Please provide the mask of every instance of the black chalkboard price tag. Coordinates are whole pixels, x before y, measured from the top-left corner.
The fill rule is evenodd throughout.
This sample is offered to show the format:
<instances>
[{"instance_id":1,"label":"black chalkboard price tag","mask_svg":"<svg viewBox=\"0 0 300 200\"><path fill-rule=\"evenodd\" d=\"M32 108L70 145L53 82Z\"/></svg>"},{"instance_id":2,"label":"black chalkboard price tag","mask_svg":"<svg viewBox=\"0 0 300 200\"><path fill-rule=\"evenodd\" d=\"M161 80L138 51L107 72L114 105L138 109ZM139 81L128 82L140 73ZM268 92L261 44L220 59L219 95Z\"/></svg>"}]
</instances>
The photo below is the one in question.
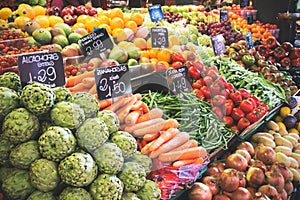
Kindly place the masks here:
<instances>
[{"instance_id":1,"label":"black chalkboard price tag","mask_svg":"<svg viewBox=\"0 0 300 200\"><path fill-rule=\"evenodd\" d=\"M217 35L211 38L213 48L215 56L216 55L220 55L226 52L225 42L223 37L220 33L219 35Z\"/></svg>"},{"instance_id":2,"label":"black chalkboard price tag","mask_svg":"<svg viewBox=\"0 0 300 200\"><path fill-rule=\"evenodd\" d=\"M159 28L151 28L151 42L152 48L167 48L169 47L168 34L168 30L167 28L163 28L157 27Z\"/></svg>"},{"instance_id":3,"label":"black chalkboard price tag","mask_svg":"<svg viewBox=\"0 0 300 200\"><path fill-rule=\"evenodd\" d=\"M172 94L176 95L184 92L188 92L192 91L192 88L190 82L189 84L189 79L188 68L185 66L181 66L183 67L176 68L172 68L167 70L166 73L167 82L170 90Z\"/></svg>"},{"instance_id":4,"label":"black chalkboard price tag","mask_svg":"<svg viewBox=\"0 0 300 200\"><path fill-rule=\"evenodd\" d=\"M122 64L120 65L112 66L104 68L99 68L95 69L94 74L96 82L98 98L100 100L112 98L132 93L131 84L131 79L129 69L127 64Z\"/></svg>"},{"instance_id":5,"label":"black chalkboard price tag","mask_svg":"<svg viewBox=\"0 0 300 200\"><path fill-rule=\"evenodd\" d=\"M157 22L155 21L163 20L164 18L163 11L162 13L161 5L159 4L154 4L156 5L149 6L148 9L149 14L152 22Z\"/></svg>"},{"instance_id":6,"label":"black chalkboard price tag","mask_svg":"<svg viewBox=\"0 0 300 200\"><path fill-rule=\"evenodd\" d=\"M48 53L49 52L45 53L23 54L18 56L18 69L20 76L21 82L23 87L31 82L37 82L49 85L52 88L65 85L64 67L63 63L62 54L59 52L54 52Z\"/></svg>"},{"instance_id":7,"label":"black chalkboard price tag","mask_svg":"<svg viewBox=\"0 0 300 200\"><path fill-rule=\"evenodd\" d=\"M249 33L245 34L246 46L249 50L250 49L254 47L254 45L251 32L247 32Z\"/></svg>"},{"instance_id":8,"label":"black chalkboard price tag","mask_svg":"<svg viewBox=\"0 0 300 200\"><path fill-rule=\"evenodd\" d=\"M220 22L224 21L228 21L229 20L228 15L228 10L220 10Z\"/></svg>"},{"instance_id":9,"label":"black chalkboard price tag","mask_svg":"<svg viewBox=\"0 0 300 200\"><path fill-rule=\"evenodd\" d=\"M94 54L95 53L101 53L109 49L111 49L113 48L113 44L111 39L105 28L98 28L100 29L96 29L94 32L87 35L81 38L80 38L78 42L82 51L85 56L90 56Z\"/></svg>"}]
</instances>

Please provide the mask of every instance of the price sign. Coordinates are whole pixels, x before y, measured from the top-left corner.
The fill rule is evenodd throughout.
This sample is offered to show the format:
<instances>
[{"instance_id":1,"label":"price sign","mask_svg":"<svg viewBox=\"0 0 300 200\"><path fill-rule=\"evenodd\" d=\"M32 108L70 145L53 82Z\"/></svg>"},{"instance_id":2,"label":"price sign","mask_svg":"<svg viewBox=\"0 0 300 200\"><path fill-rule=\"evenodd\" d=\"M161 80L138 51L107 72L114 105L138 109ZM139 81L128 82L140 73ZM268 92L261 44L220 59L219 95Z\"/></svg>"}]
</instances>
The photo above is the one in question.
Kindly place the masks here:
<instances>
[{"instance_id":1,"label":"price sign","mask_svg":"<svg viewBox=\"0 0 300 200\"><path fill-rule=\"evenodd\" d=\"M167 28L151 28L151 40L152 48L168 48L169 46L168 36L168 32Z\"/></svg>"},{"instance_id":2,"label":"price sign","mask_svg":"<svg viewBox=\"0 0 300 200\"><path fill-rule=\"evenodd\" d=\"M107 49L111 49L113 48L113 44L110 37L105 28L99 28L101 29L97 29L92 33L87 35L81 38L78 42L82 51L84 55L89 56L93 55L95 53L101 53L107 50Z\"/></svg>"},{"instance_id":3,"label":"price sign","mask_svg":"<svg viewBox=\"0 0 300 200\"><path fill-rule=\"evenodd\" d=\"M152 22L157 22L155 21L163 20L164 18L163 11L162 13L161 5L159 4L154 4L156 5L149 6L148 9L150 16Z\"/></svg>"},{"instance_id":4,"label":"price sign","mask_svg":"<svg viewBox=\"0 0 300 200\"><path fill-rule=\"evenodd\" d=\"M246 47L249 49L253 48L254 46L254 45L251 32L248 32L245 36L246 43Z\"/></svg>"},{"instance_id":5,"label":"price sign","mask_svg":"<svg viewBox=\"0 0 300 200\"><path fill-rule=\"evenodd\" d=\"M129 69L127 64L120 64L122 65L118 65L104 68L99 68L95 69L94 73L96 82L98 98L100 100L112 98L125 95L131 93L131 79Z\"/></svg>"},{"instance_id":6,"label":"price sign","mask_svg":"<svg viewBox=\"0 0 300 200\"><path fill-rule=\"evenodd\" d=\"M228 19L228 10L220 10L220 22L224 21L228 21L229 17Z\"/></svg>"},{"instance_id":7,"label":"price sign","mask_svg":"<svg viewBox=\"0 0 300 200\"><path fill-rule=\"evenodd\" d=\"M183 92L188 92L192 91L192 88L190 83L189 82L188 68L185 66L183 66L178 68L172 69L168 69L166 72L167 82L170 90L174 95L179 94Z\"/></svg>"},{"instance_id":8,"label":"price sign","mask_svg":"<svg viewBox=\"0 0 300 200\"><path fill-rule=\"evenodd\" d=\"M240 7L243 8L249 6L250 4L249 0L241 0L240 3Z\"/></svg>"},{"instance_id":9,"label":"price sign","mask_svg":"<svg viewBox=\"0 0 300 200\"><path fill-rule=\"evenodd\" d=\"M225 43L225 41L222 35L220 34L218 35L217 35L211 38L213 48L215 56L216 55L220 55L226 52Z\"/></svg>"},{"instance_id":10,"label":"price sign","mask_svg":"<svg viewBox=\"0 0 300 200\"><path fill-rule=\"evenodd\" d=\"M52 52L50 53L41 53L29 54L25 54L18 56L18 68L20 75L21 82L23 87L31 82L37 82L45 84L50 85L51 88L65 85L64 67L63 62L62 56L60 52Z\"/></svg>"}]
</instances>

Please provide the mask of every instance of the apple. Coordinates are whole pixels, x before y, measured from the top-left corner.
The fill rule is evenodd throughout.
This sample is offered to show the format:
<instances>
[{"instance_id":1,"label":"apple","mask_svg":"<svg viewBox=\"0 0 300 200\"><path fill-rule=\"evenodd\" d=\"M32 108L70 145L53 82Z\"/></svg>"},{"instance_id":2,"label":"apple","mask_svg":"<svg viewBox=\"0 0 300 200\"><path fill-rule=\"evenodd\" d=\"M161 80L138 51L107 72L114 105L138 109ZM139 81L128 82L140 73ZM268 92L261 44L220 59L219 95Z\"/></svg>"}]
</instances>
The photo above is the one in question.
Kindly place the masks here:
<instances>
[{"instance_id":1,"label":"apple","mask_svg":"<svg viewBox=\"0 0 300 200\"><path fill-rule=\"evenodd\" d=\"M75 46L71 45L69 45L65 46L62 50L61 53L63 57L70 57L79 56L79 54L78 50Z\"/></svg>"},{"instance_id":2,"label":"apple","mask_svg":"<svg viewBox=\"0 0 300 200\"><path fill-rule=\"evenodd\" d=\"M61 12L62 17L63 16L68 15L74 15L75 7L70 5L65 7L64 7Z\"/></svg>"},{"instance_id":3,"label":"apple","mask_svg":"<svg viewBox=\"0 0 300 200\"><path fill-rule=\"evenodd\" d=\"M88 12L87 8L83 5L78 5L80 6L75 7L75 14L79 16L79 15L83 15L88 14Z\"/></svg>"},{"instance_id":4,"label":"apple","mask_svg":"<svg viewBox=\"0 0 300 200\"><path fill-rule=\"evenodd\" d=\"M97 14L97 9L93 7L90 7L86 10L88 11L88 15L93 16Z\"/></svg>"},{"instance_id":5,"label":"apple","mask_svg":"<svg viewBox=\"0 0 300 200\"><path fill-rule=\"evenodd\" d=\"M49 15L53 15L60 16L61 15L61 11L59 7L55 6L53 6L47 9L47 14Z\"/></svg>"},{"instance_id":6,"label":"apple","mask_svg":"<svg viewBox=\"0 0 300 200\"><path fill-rule=\"evenodd\" d=\"M70 14L65 15L63 17L64 23L65 23L71 26L76 23L76 19Z\"/></svg>"}]
</instances>

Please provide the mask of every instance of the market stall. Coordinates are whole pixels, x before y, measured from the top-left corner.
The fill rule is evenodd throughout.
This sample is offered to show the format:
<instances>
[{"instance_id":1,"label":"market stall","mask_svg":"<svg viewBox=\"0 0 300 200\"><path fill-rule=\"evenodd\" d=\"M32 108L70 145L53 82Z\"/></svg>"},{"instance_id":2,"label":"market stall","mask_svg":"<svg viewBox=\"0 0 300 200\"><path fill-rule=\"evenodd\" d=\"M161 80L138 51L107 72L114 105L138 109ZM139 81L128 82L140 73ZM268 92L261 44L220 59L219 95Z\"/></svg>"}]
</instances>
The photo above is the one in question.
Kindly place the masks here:
<instances>
[{"instance_id":1,"label":"market stall","mask_svg":"<svg viewBox=\"0 0 300 200\"><path fill-rule=\"evenodd\" d=\"M287 41L280 41L280 27L274 24L261 22L253 5L239 5L226 3L198 5L203 2L188 1L190 5L153 4L149 1L146 8L95 8L90 5L68 6L61 10L56 7L45 7L37 2L21 3L0 9L0 171L0 198L17 200L28 199L142 199L191 199L256 199L287 199L297 195L300 177L299 172L300 168L299 137L300 126L298 89L299 85L300 49Z\"/></svg>"}]
</instances>

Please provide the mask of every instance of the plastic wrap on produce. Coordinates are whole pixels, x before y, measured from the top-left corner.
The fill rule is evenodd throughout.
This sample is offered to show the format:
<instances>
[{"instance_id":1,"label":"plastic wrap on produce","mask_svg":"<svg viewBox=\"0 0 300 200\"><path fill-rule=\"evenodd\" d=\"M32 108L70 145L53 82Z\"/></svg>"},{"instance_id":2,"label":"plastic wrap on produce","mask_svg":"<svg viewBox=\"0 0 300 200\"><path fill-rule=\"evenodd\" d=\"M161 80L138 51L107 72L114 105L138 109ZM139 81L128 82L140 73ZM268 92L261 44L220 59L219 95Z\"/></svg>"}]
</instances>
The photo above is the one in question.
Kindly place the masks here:
<instances>
[{"instance_id":1,"label":"plastic wrap on produce","mask_svg":"<svg viewBox=\"0 0 300 200\"><path fill-rule=\"evenodd\" d=\"M206 167L209 163L209 158L205 158L203 164L191 164L180 167L174 167L170 165L166 165L161 168L155 170L150 173L147 178L152 180L156 182L161 190L162 195L161 199L166 200L177 196L180 192L184 190L190 185L196 181L201 175L203 171L205 171Z\"/></svg>"}]
</instances>

